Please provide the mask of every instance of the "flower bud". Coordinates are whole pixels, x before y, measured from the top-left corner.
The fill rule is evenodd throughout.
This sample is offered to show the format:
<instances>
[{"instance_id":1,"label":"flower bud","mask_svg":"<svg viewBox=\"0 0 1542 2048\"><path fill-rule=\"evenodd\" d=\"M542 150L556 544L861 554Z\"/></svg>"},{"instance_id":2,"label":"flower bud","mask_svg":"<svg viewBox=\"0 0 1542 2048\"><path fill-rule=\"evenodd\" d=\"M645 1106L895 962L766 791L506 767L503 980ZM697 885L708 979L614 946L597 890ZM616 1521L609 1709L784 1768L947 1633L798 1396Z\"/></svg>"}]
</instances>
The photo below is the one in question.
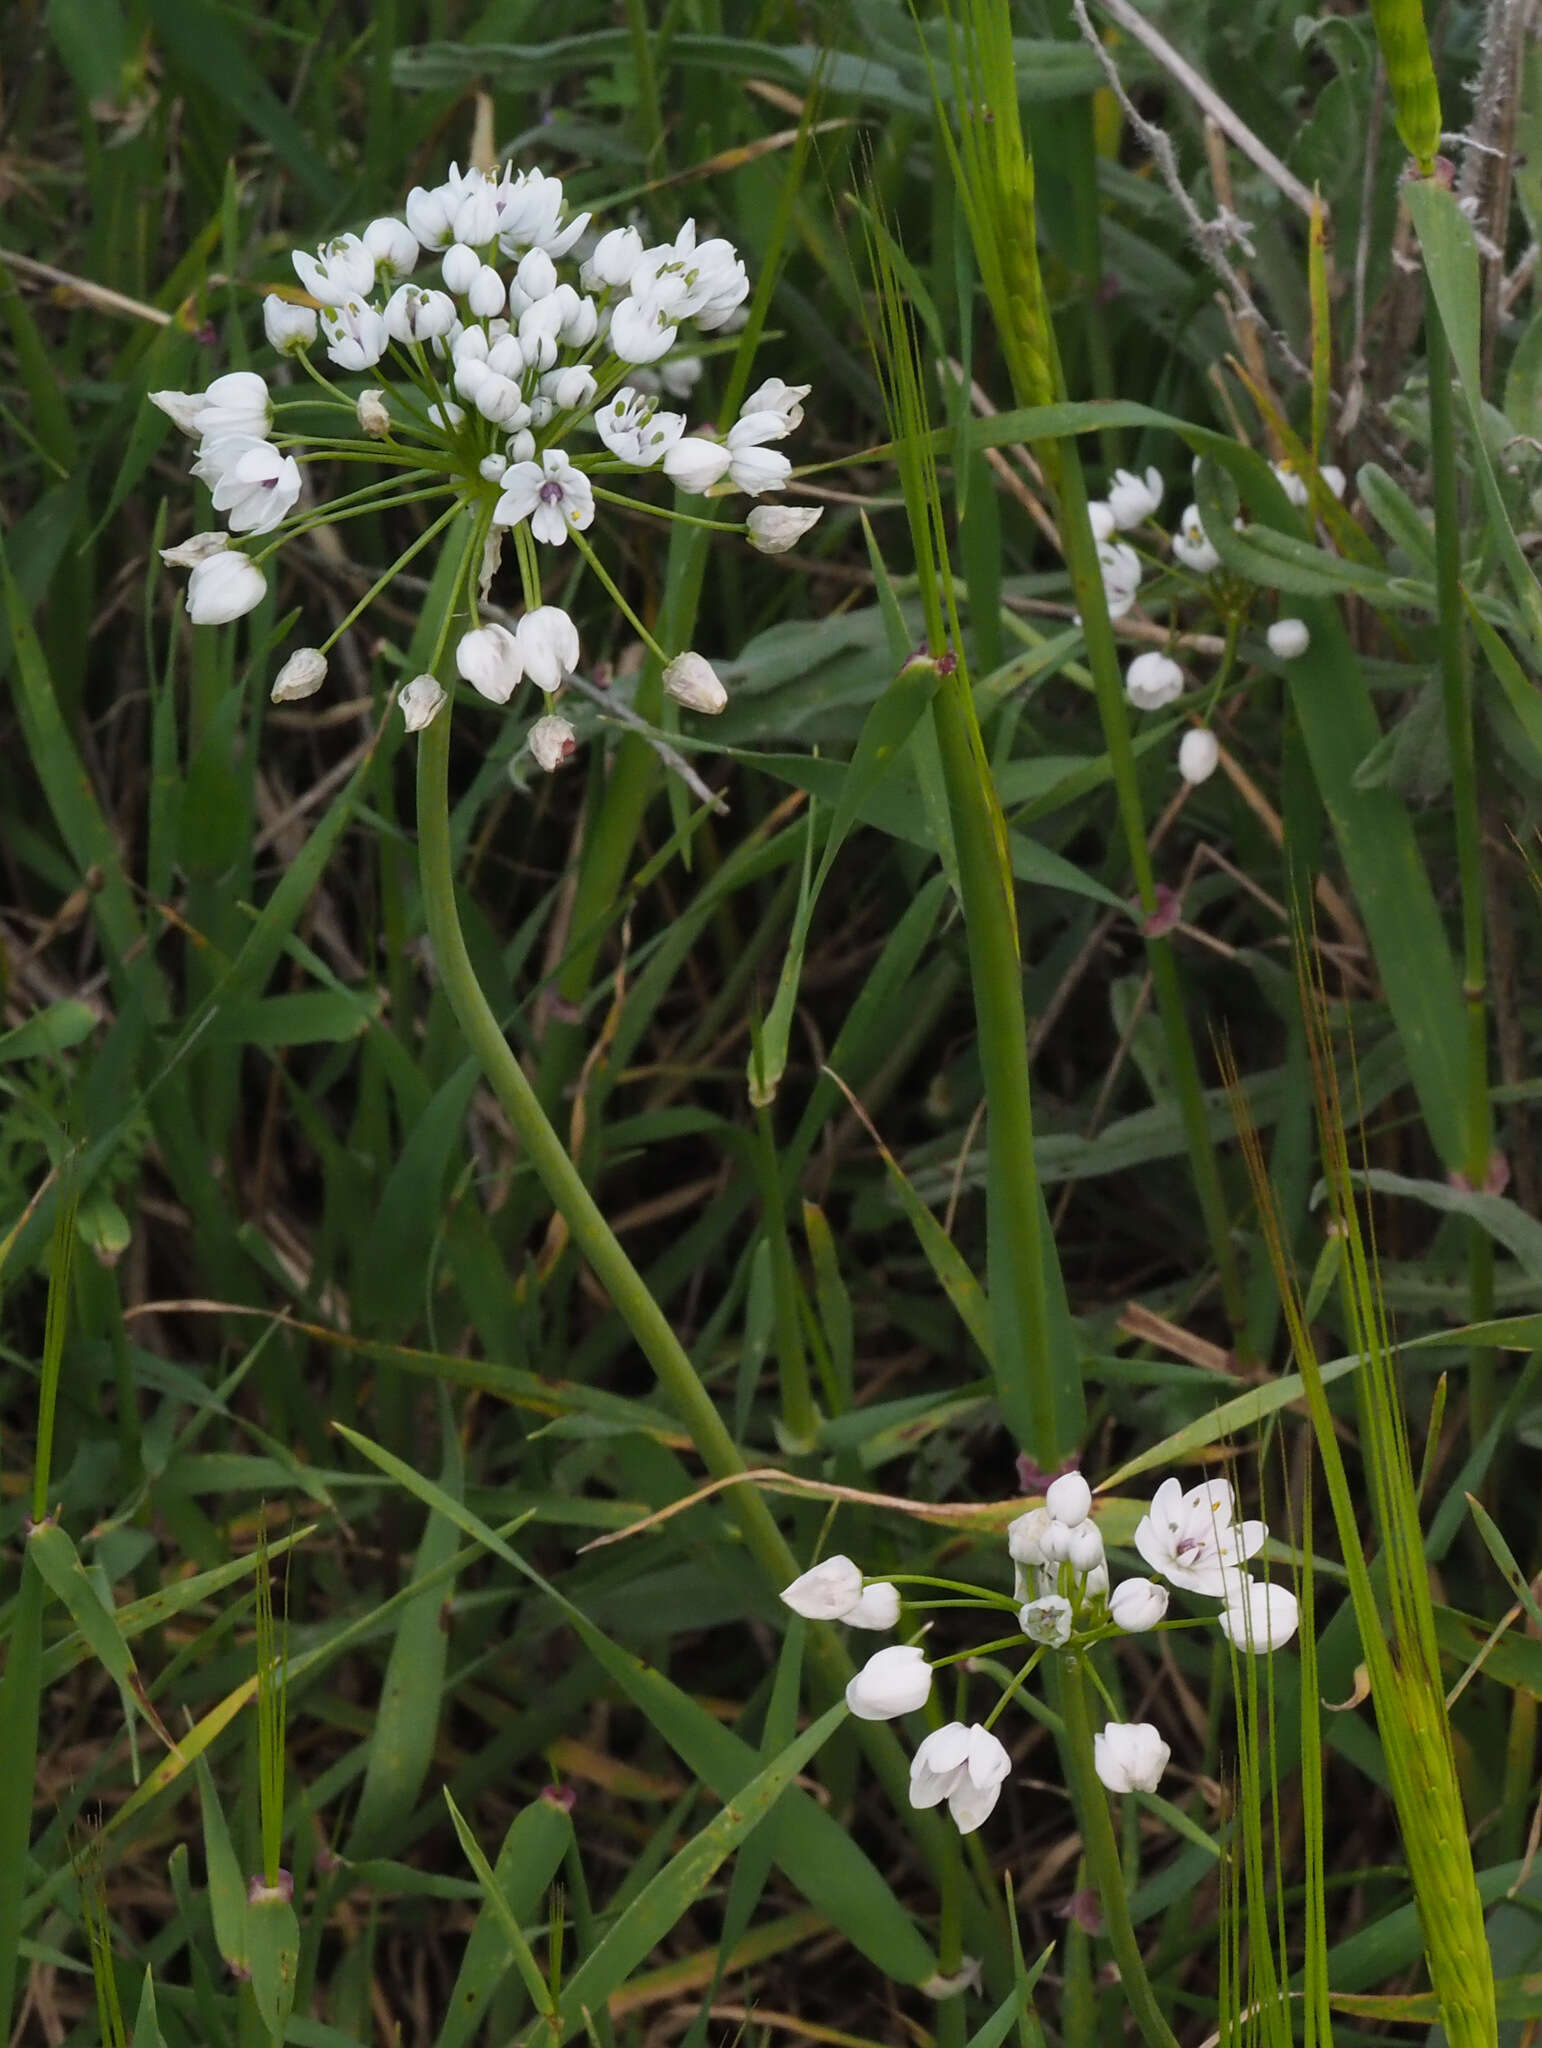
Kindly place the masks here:
<instances>
[{"instance_id":1,"label":"flower bud","mask_svg":"<svg viewBox=\"0 0 1542 2048\"><path fill-rule=\"evenodd\" d=\"M447 249L441 262L441 273L447 291L459 296L466 293L482 267L481 260L476 251L462 242L456 242Z\"/></svg>"},{"instance_id":2,"label":"flower bud","mask_svg":"<svg viewBox=\"0 0 1542 2048\"><path fill-rule=\"evenodd\" d=\"M1073 1471L1061 1475L1049 1485L1045 1497L1045 1507L1052 1518L1066 1525L1073 1527L1085 1522L1090 1514L1092 1498L1090 1486L1079 1472Z\"/></svg>"},{"instance_id":3,"label":"flower bud","mask_svg":"<svg viewBox=\"0 0 1542 2048\"><path fill-rule=\"evenodd\" d=\"M1109 541L1116 530L1116 524L1112 509L1105 501L1090 501L1088 508L1090 522L1095 541L1100 544Z\"/></svg>"},{"instance_id":4,"label":"flower bud","mask_svg":"<svg viewBox=\"0 0 1542 2048\"><path fill-rule=\"evenodd\" d=\"M1296 1596L1285 1586L1247 1579L1228 1592L1226 1605L1218 1619L1222 1632L1237 1649L1258 1655L1279 1648L1296 1633L1300 1614Z\"/></svg>"},{"instance_id":5,"label":"flower bud","mask_svg":"<svg viewBox=\"0 0 1542 2048\"><path fill-rule=\"evenodd\" d=\"M863 1594L863 1576L860 1568L849 1558L841 1554L827 1558L801 1575L781 1592L780 1599L794 1612L810 1620L843 1620L858 1604Z\"/></svg>"},{"instance_id":6,"label":"flower bud","mask_svg":"<svg viewBox=\"0 0 1542 2048\"><path fill-rule=\"evenodd\" d=\"M855 1607L842 1617L849 1626L875 1631L885 1631L893 1628L898 1621L901 1603L898 1588L890 1582L878 1581L865 1587Z\"/></svg>"},{"instance_id":7,"label":"flower bud","mask_svg":"<svg viewBox=\"0 0 1542 2048\"><path fill-rule=\"evenodd\" d=\"M1044 1563L1053 1567L1071 1560L1073 1529L1051 1517L1046 1524L1041 1541L1041 1547Z\"/></svg>"},{"instance_id":8,"label":"flower bud","mask_svg":"<svg viewBox=\"0 0 1542 2048\"><path fill-rule=\"evenodd\" d=\"M702 494L725 475L732 459L731 452L720 443L698 436L688 436L678 441L664 454L663 471L680 490L693 494Z\"/></svg>"},{"instance_id":9,"label":"flower bud","mask_svg":"<svg viewBox=\"0 0 1542 2048\"><path fill-rule=\"evenodd\" d=\"M391 418L384 394L374 387L368 387L361 393L356 405L356 415L361 432L369 438L382 440L389 437L391 430Z\"/></svg>"},{"instance_id":10,"label":"flower bud","mask_svg":"<svg viewBox=\"0 0 1542 2048\"><path fill-rule=\"evenodd\" d=\"M1145 1723L1129 1724L1110 1723L1094 1739L1094 1758L1097 1775L1108 1790L1119 1794L1134 1791L1155 1792L1171 1754L1170 1748L1153 1725Z\"/></svg>"},{"instance_id":11,"label":"flower bud","mask_svg":"<svg viewBox=\"0 0 1542 2048\"><path fill-rule=\"evenodd\" d=\"M567 720L558 716L548 715L536 720L527 736L530 752L542 769L549 773L561 766L575 752L577 741L573 727Z\"/></svg>"},{"instance_id":12,"label":"flower bud","mask_svg":"<svg viewBox=\"0 0 1542 2048\"><path fill-rule=\"evenodd\" d=\"M846 1701L851 1712L859 1718L872 1721L889 1720L923 1707L931 1691L931 1670L918 1646L896 1645L878 1651L851 1680L846 1689Z\"/></svg>"},{"instance_id":13,"label":"flower bud","mask_svg":"<svg viewBox=\"0 0 1542 2048\"><path fill-rule=\"evenodd\" d=\"M446 694L436 678L428 674L420 674L404 685L398 693L397 702L403 714L406 729L409 733L419 731L429 724L444 704Z\"/></svg>"},{"instance_id":14,"label":"flower bud","mask_svg":"<svg viewBox=\"0 0 1542 2048\"><path fill-rule=\"evenodd\" d=\"M1109 1602L1110 1617L1118 1628L1129 1633L1144 1632L1156 1626L1164 1617L1168 1607L1169 1597L1167 1590L1153 1581L1145 1579L1130 1579L1122 1582L1114 1589Z\"/></svg>"},{"instance_id":15,"label":"flower bud","mask_svg":"<svg viewBox=\"0 0 1542 2048\"><path fill-rule=\"evenodd\" d=\"M790 551L797 543L821 518L823 508L784 505L754 508L748 516L747 525L750 542L758 551L768 555L777 555Z\"/></svg>"},{"instance_id":16,"label":"flower bud","mask_svg":"<svg viewBox=\"0 0 1542 2048\"><path fill-rule=\"evenodd\" d=\"M1007 1534L1009 1555L1015 1563L1035 1566L1045 1562L1043 1538L1052 1518L1046 1508L1042 1507L1030 1511L1016 1518L1009 1526Z\"/></svg>"},{"instance_id":17,"label":"flower bud","mask_svg":"<svg viewBox=\"0 0 1542 2048\"><path fill-rule=\"evenodd\" d=\"M711 715L721 713L726 707L728 698L726 690L710 664L696 652L684 652L669 662L663 673L664 690L673 700L692 710Z\"/></svg>"},{"instance_id":18,"label":"flower bud","mask_svg":"<svg viewBox=\"0 0 1542 2048\"><path fill-rule=\"evenodd\" d=\"M1177 662L1158 650L1150 650L1132 659L1126 674L1126 695L1132 706L1143 711L1160 711L1182 694L1184 683L1183 672Z\"/></svg>"},{"instance_id":19,"label":"flower bud","mask_svg":"<svg viewBox=\"0 0 1542 2048\"><path fill-rule=\"evenodd\" d=\"M258 567L243 553L232 549L206 557L193 568L187 595L187 614L194 624L219 625L229 623L256 608L266 593L266 581Z\"/></svg>"},{"instance_id":20,"label":"flower bud","mask_svg":"<svg viewBox=\"0 0 1542 2048\"><path fill-rule=\"evenodd\" d=\"M370 222L362 238L364 246L374 258L377 281L384 283L406 276L414 270L420 258L419 243L409 225L393 217L381 217Z\"/></svg>"},{"instance_id":21,"label":"flower bud","mask_svg":"<svg viewBox=\"0 0 1542 2048\"><path fill-rule=\"evenodd\" d=\"M1265 638L1270 651L1279 660L1291 660L1297 658L1306 651L1310 644L1310 633L1304 621L1293 617L1278 619L1268 627Z\"/></svg>"},{"instance_id":22,"label":"flower bud","mask_svg":"<svg viewBox=\"0 0 1542 2048\"><path fill-rule=\"evenodd\" d=\"M278 352L291 355L300 353L314 342L318 328L318 317L315 308L290 303L276 292L265 295L263 306L264 331L269 344Z\"/></svg>"},{"instance_id":23,"label":"flower bud","mask_svg":"<svg viewBox=\"0 0 1542 2048\"><path fill-rule=\"evenodd\" d=\"M624 227L609 231L601 237L582 268L581 280L587 291L595 288L620 289L628 285L644 253L642 238L634 227Z\"/></svg>"},{"instance_id":24,"label":"flower bud","mask_svg":"<svg viewBox=\"0 0 1542 2048\"><path fill-rule=\"evenodd\" d=\"M328 665L326 656L318 649L307 647L296 650L283 664L271 687L271 702L282 703L304 700L316 692L326 676Z\"/></svg>"},{"instance_id":25,"label":"flower bud","mask_svg":"<svg viewBox=\"0 0 1542 2048\"><path fill-rule=\"evenodd\" d=\"M557 271L551 257L541 247L531 247L516 266L515 281L528 304L547 298L556 291L558 283Z\"/></svg>"},{"instance_id":26,"label":"flower bud","mask_svg":"<svg viewBox=\"0 0 1542 2048\"><path fill-rule=\"evenodd\" d=\"M555 606L539 606L525 613L516 626L514 634L525 677L543 692L552 693L577 668L580 656L579 636L573 621L565 611Z\"/></svg>"},{"instance_id":27,"label":"flower bud","mask_svg":"<svg viewBox=\"0 0 1542 2048\"><path fill-rule=\"evenodd\" d=\"M1214 733L1207 727L1192 728L1183 735L1178 751L1178 767L1182 779L1191 785L1198 785L1209 779L1218 765L1220 756L1219 744Z\"/></svg>"},{"instance_id":28,"label":"flower bud","mask_svg":"<svg viewBox=\"0 0 1542 2048\"><path fill-rule=\"evenodd\" d=\"M1127 470L1116 470L1108 494L1107 502L1115 525L1122 530L1134 528L1153 515L1160 506L1164 488L1160 472L1150 466L1143 478Z\"/></svg>"},{"instance_id":29,"label":"flower bud","mask_svg":"<svg viewBox=\"0 0 1542 2048\"><path fill-rule=\"evenodd\" d=\"M524 672L518 644L513 633L500 624L490 624L464 633L457 644L456 663L458 673L486 698L500 705L506 703L521 680Z\"/></svg>"},{"instance_id":30,"label":"flower bud","mask_svg":"<svg viewBox=\"0 0 1542 2048\"><path fill-rule=\"evenodd\" d=\"M507 301L507 293L502 279L496 269L483 263L465 291L470 312L483 319L490 319L504 312Z\"/></svg>"},{"instance_id":31,"label":"flower bud","mask_svg":"<svg viewBox=\"0 0 1542 2048\"><path fill-rule=\"evenodd\" d=\"M1102 1565L1105 1555L1102 1535L1095 1523L1089 1520L1078 1524L1070 1530L1066 1560L1078 1575L1083 1576Z\"/></svg>"}]
</instances>

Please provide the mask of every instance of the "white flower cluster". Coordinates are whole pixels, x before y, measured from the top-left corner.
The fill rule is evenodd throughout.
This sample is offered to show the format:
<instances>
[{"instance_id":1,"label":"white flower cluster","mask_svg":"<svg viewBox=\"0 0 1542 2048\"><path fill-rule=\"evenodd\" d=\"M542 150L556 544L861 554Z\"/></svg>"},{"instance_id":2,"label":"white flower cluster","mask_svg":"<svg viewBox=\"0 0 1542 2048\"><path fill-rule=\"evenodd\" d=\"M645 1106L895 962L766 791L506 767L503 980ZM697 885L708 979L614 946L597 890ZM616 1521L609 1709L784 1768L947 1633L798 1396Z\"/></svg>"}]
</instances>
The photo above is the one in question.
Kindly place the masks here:
<instances>
[{"instance_id":1,"label":"white flower cluster","mask_svg":"<svg viewBox=\"0 0 1542 2048\"><path fill-rule=\"evenodd\" d=\"M1088 505L1109 616L1122 619L1136 603L1144 566L1134 547L1115 536L1133 530L1155 517L1164 496L1163 478L1154 466L1142 475L1123 469L1115 470L1106 498ZM1185 681L1183 669L1168 653L1152 649L1133 657L1125 673L1126 696L1134 708L1147 713L1164 710L1181 696ZM1205 530L1196 504L1184 508L1170 542L1174 558L1195 576L1208 577L1221 566L1221 557ZM1187 730L1180 742L1177 761L1180 777L1192 786L1207 781L1220 763L1220 743L1206 724ZM1267 627L1267 647L1277 660L1294 660L1306 651L1311 639L1304 621L1283 617ZM1308 487L1290 463L1276 463L1272 469L1291 503L1300 509L1310 504ZM1343 470L1325 463L1318 472L1333 495L1341 500L1347 486Z\"/></svg>"},{"instance_id":2,"label":"white flower cluster","mask_svg":"<svg viewBox=\"0 0 1542 2048\"><path fill-rule=\"evenodd\" d=\"M1175 1478L1163 1481L1134 1534L1135 1547L1157 1578L1127 1578L1111 1588L1103 1538L1092 1516L1092 1489L1074 1470L1050 1483L1042 1505L1015 1519L1007 1529L1018 1623L1032 1650L1023 1677L1046 1652L1078 1654L1112 1635L1145 1632L1164 1622L1171 1586L1223 1602L1218 1622L1236 1650L1262 1655L1286 1643L1298 1627L1298 1603L1287 1587L1252 1578L1246 1568L1268 1537L1262 1521L1237 1519L1235 1497L1229 1481L1208 1481L1185 1492ZM911 1764L910 1799L917 1808L946 1802L961 1832L971 1832L987 1819L1012 1768L1008 1750L991 1729L1004 1700L985 1724L950 1722L923 1739ZM782 1592L784 1602L803 1617L871 1628L892 1628L901 1614L898 1590L891 1582L865 1582L859 1566L842 1554L811 1568ZM847 1706L859 1719L888 1720L922 1709L930 1698L934 1668L918 1644L898 1644L876 1651L847 1685ZM1171 1754L1153 1724L1110 1721L1094 1741L1094 1759L1101 1782L1112 1792L1155 1791Z\"/></svg>"},{"instance_id":3,"label":"white flower cluster","mask_svg":"<svg viewBox=\"0 0 1542 2048\"><path fill-rule=\"evenodd\" d=\"M567 217L561 180L534 169L493 175L452 165L445 183L409 193L402 218L382 217L291 258L304 297L276 289L264 299L264 332L275 351L294 359L316 388L276 407L264 378L248 370L220 376L203 393L155 392L151 399L198 443L193 468L234 537L267 542L251 553L220 532L198 535L165 557L192 570L186 608L195 624L224 624L252 610L266 594L263 567L283 537L384 506L444 500L442 525L458 512L470 513L485 603L505 535L513 537L526 609L513 628L474 619L455 650L458 674L493 703L506 704L521 680L553 694L580 663L578 632L567 612L541 602L538 545L557 549L572 539L589 565L598 567L584 536L604 498L652 512L612 488L627 474L658 470L682 493L762 497L785 489L792 463L777 445L800 425L809 388L769 377L746 399L726 433L696 429L663 401L688 398L703 369L684 337L740 324L750 281L733 246L686 223L671 241L650 245L633 225L594 235L587 212ZM664 653L631 621L664 664L668 693L696 711L721 711L727 694L703 656ZM320 506L305 505L302 466L370 455L386 480ZM760 552L785 553L818 521L820 509L757 505L741 529ZM304 649L284 667L272 693L282 702L310 694L325 676L327 651L356 611L321 649ZM398 693L409 729L422 729L444 701L441 686L424 675ZM539 764L553 767L572 752L572 727L547 717L530 734ZM281 431L276 415L330 409L336 424L326 436ZM311 358L319 338L335 373L368 381L345 393Z\"/></svg>"}]
</instances>

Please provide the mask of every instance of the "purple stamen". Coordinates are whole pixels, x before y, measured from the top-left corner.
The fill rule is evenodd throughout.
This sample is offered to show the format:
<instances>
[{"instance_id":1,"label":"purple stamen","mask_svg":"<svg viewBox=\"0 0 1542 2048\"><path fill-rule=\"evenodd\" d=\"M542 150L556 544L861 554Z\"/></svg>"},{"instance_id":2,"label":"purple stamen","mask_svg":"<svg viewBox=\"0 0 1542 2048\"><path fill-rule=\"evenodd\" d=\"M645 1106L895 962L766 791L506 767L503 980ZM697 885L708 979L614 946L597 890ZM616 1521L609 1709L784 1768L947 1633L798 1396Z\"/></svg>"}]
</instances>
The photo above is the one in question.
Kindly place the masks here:
<instances>
[{"instance_id":1,"label":"purple stamen","mask_svg":"<svg viewBox=\"0 0 1542 2048\"><path fill-rule=\"evenodd\" d=\"M538 494L541 501L548 504L559 504L563 497L563 490L561 484L554 480L549 480L541 486Z\"/></svg>"}]
</instances>

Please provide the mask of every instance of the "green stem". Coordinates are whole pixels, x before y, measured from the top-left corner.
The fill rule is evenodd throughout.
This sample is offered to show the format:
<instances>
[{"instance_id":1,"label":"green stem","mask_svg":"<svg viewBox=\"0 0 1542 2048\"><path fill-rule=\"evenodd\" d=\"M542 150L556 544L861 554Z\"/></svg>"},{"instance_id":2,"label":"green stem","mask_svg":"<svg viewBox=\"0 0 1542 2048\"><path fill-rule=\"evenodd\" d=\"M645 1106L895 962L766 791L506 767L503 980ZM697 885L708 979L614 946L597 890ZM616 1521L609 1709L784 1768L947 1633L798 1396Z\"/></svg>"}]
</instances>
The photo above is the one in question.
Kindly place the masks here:
<instances>
[{"instance_id":1,"label":"green stem","mask_svg":"<svg viewBox=\"0 0 1542 2048\"><path fill-rule=\"evenodd\" d=\"M966 676L959 668L941 676L932 709L954 834L987 1107L988 1199L988 1261L996 1375L1005 1421L1043 1470L1054 1470L1069 1444L1055 1396L1055 1350L1049 1315L1042 1230L1044 1209L1036 1168L1018 932L998 827L999 813L985 763Z\"/></svg>"},{"instance_id":2,"label":"green stem","mask_svg":"<svg viewBox=\"0 0 1542 2048\"><path fill-rule=\"evenodd\" d=\"M1075 597L1082 620L1096 700L1138 902L1146 920L1156 912L1158 900L1117 649L1109 618L1079 453L1073 439L1053 444L1059 480L1063 538ZM1148 962L1197 1194L1231 1327L1239 1342L1246 1328L1246 1299L1205 1103L1197 1056L1185 1008L1177 961L1167 937L1147 935Z\"/></svg>"},{"instance_id":3,"label":"green stem","mask_svg":"<svg viewBox=\"0 0 1542 2048\"><path fill-rule=\"evenodd\" d=\"M1080 1829L1087 1869L1102 1906L1105 1933L1119 1970L1121 1988L1149 2048L1177 2048L1177 2042L1158 2006L1131 1921L1123 1869L1106 1796L1096 1771L1093 1733L1087 1705L1085 1676L1078 1659L1066 1657L1056 1660L1058 1702L1065 1732L1060 1748Z\"/></svg>"},{"instance_id":4,"label":"green stem","mask_svg":"<svg viewBox=\"0 0 1542 2048\"><path fill-rule=\"evenodd\" d=\"M817 1439L820 1418L814 1402L800 1319L797 1275L788 1230L770 1110L762 1106L756 1110L756 1154L765 1232L770 1254L785 1452L798 1454L813 1450Z\"/></svg>"},{"instance_id":5,"label":"green stem","mask_svg":"<svg viewBox=\"0 0 1542 2048\"><path fill-rule=\"evenodd\" d=\"M1426 283L1426 328L1436 560L1437 638L1449 755L1461 906L1466 1053L1466 1090L1463 1169L1472 1189L1481 1191L1488 1180L1492 1143L1488 1069L1488 1037L1481 825L1473 728L1472 678L1466 655L1461 584L1461 534L1450 352L1433 289ZM1494 1401L1494 1353L1480 1350L1471 1354L1469 1388L1471 1441L1480 1442L1491 1421ZM1492 1244L1485 1230L1473 1222L1469 1238L1470 1309L1475 1322L1492 1312Z\"/></svg>"}]
</instances>

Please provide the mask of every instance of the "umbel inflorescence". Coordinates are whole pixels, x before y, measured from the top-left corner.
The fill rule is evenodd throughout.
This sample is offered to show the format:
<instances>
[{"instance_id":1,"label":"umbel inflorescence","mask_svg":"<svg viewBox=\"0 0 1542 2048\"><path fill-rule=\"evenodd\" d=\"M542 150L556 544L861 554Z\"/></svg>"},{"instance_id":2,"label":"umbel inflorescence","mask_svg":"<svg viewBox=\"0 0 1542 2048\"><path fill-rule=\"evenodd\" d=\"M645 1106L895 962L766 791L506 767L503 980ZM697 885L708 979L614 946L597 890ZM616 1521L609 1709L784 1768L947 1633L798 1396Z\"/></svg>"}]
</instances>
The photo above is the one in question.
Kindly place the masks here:
<instances>
[{"instance_id":1,"label":"umbel inflorescence","mask_svg":"<svg viewBox=\"0 0 1542 2048\"><path fill-rule=\"evenodd\" d=\"M949 1721L924 1737L911 1763L910 1800L918 1809L946 1801L960 1832L972 1832L991 1814L1012 1766L1008 1750L994 1730L1003 1712L1046 1654L1077 1656L1101 1686L1086 1653L1101 1640L1183 1623L1166 1623L1170 1587L1221 1603L1217 1624L1236 1650L1257 1655L1280 1647L1296 1632L1299 1605L1288 1587L1253 1577L1247 1567L1268 1538L1264 1522L1238 1519L1233 1489L1227 1480L1210 1480L1185 1491L1175 1478L1164 1480L1134 1533L1134 1546L1155 1577L1127 1579L1111 1587L1103 1538L1092 1516L1092 1492L1081 1474L1070 1471L1049 1484L1043 1504L1011 1522L1007 1548L1014 1567L1013 1594L967 1596L978 1589L921 1575L902 1581L917 1594L902 1601L899 1584L868 1580L845 1555L827 1558L786 1587L781 1597L798 1615L878 1631L898 1626L907 1607L975 1605L994 1616L1015 1610L1019 1633L930 1663L920 1643L896 1644L873 1653L847 1687L847 1704L859 1719L888 1720L923 1709L930 1699L935 1671L1018 1645L1026 1651L1023 1664L982 1722ZM1094 1763L1104 1785L1115 1793L1156 1790L1171 1752L1155 1725L1114 1720L1094 1738Z\"/></svg>"},{"instance_id":2,"label":"umbel inflorescence","mask_svg":"<svg viewBox=\"0 0 1542 2048\"><path fill-rule=\"evenodd\" d=\"M662 662L668 693L694 711L721 711L727 694L702 655L658 649L606 571L586 536L605 503L658 512L616 488L635 475L658 470L681 494L762 497L784 490L792 465L777 445L800 424L808 388L769 378L747 397L726 433L688 429L685 404L703 368L689 338L741 325L750 281L734 247L685 223L671 242L651 244L630 224L597 235L586 212L567 216L561 181L536 169L492 175L453 166L444 184L410 192L404 211L292 255L301 291L272 290L263 302L266 340L314 386L275 393L257 371L230 371L200 393L154 392L153 399L197 445L192 466L229 530L201 533L163 554L191 571L187 610L195 624L227 624L263 600L267 569L283 541L328 524L412 504L431 514L426 527L320 648L301 648L283 665L272 690L277 701L309 696L325 678L328 650L396 571L459 519L465 555L455 597L470 618L456 645L457 673L492 703L506 704L522 680L551 695L580 665L579 632L566 610L542 602L542 554L572 541L610 598ZM820 517L818 509L771 505L730 526L767 554L787 551ZM512 627L482 617L507 539L513 542L524 609ZM427 673L404 685L398 696L409 728L425 726L444 700L439 680ZM566 720L544 718L530 734L533 754L549 768L573 749ZM312 482L323 472L351 478L367 465L370 480L325 498Z\"/></svg>"}]
</instances>

